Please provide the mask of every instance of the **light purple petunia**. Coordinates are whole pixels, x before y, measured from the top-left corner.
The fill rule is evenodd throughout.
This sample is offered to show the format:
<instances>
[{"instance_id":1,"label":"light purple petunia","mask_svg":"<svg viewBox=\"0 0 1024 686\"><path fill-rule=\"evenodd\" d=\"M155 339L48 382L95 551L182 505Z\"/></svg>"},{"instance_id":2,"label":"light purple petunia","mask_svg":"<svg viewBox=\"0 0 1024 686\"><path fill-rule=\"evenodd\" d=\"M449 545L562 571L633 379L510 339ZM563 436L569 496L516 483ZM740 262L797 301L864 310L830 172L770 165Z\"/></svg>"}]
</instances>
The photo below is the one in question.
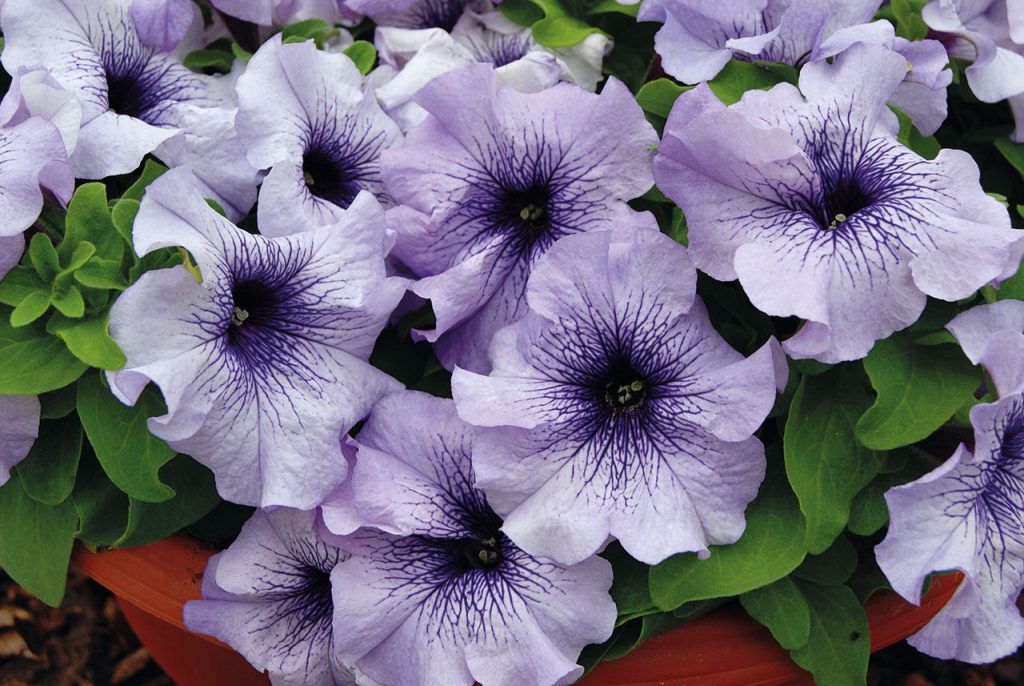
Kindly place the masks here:
<instances>
[{"instance_id":1,"label":"light purple petunia","mask_svg":"<svg viewBox=\"0 0 1024 686\"><path fill-rule=\"evenodd\" d=\"M164 246L183 246L193 255L202 275L202 284L183 266L146 273L119 297L111 312L110 333L128 357L126 369L109 374L112 389L121 400L132 404L149 380L161 387L169 411L149 421L150 430L177 450L190 455L213 470L221 496L228 500L248 505L312 508L347 475L338 438L364 416L378 396L401 386L365 361L405 288L403 280L385 277L384 258L388 248L381 207L369 194L359 195L336 224L273 240L243 232L207 206L187 170L172 170L149 186L134 226L134 244L140 256Z\"/></svg>"},{"instance_id":2,"label":"light purple petunia","mask_svg":"<svg viewBox=\"0 0 1024 686\"><path fill-rule=\"evenodd\" d=\"M919 603L926 577L934 571L961 570L966 577L952 599L922 631L909 639L910 644L935 657L981 663L991 662L1013 651L1024 642L1024 621L1015 604L1024 587L1024 397L1017 392L993 403L974 406L970 412L974 431L974 451L962 445L946 463L917 481L891 489L885 495L890 515L889 533L876 550L877 561L896 591L910 602Z\"/></svg>"},{"instance_id":3,"label":"light purple petunia","mask_svg":"<svg viewBox=\"0 0 1024 686\"><path fill-rule=\"evenodd\" d=\"M862 358L876 341L916 321L928 296L953 301L969 296L981 286L1015 274L1024 250L1023 235L1011 228L1007 210L980 188L978 167L966 152L944 149L934 161L926 160L896 142L896 119L885 103L905 74L905 60L880 46L854 45L834 60L806 65L800 73L800 90L788 84L746 93L741 102L726 109L704 85L679 97L670 116L654 166L659 188L680 205L687 217L691 255L698 268L721 281L738 279L754 305L767 314L807 319L800 331L783 344L790 356L830 363Z\"/></svg>"},{"instance_id":4,"label":"light purple petunia","mask_svg":"<svg viewBox=\"0 0 1024 686\"><path fill-rule=\"evenodd\" d=\"M1024 301L1009 299L972 308L958 315L947 326L960 343L964 353L972 363L983 365L988 371L999 394L1005 396L1024 389Z\"/></svg>"},{"instance_id":5,"label":"light purple petunia","mask_svg":"<svg viewBox=\"0 0 1024 686\"><path fill-rule=\"evenodd\" d=\"M685 249L659 232L613 230L564 237L537 263L528 285L529 314L496 335L490 352L495 370L487 377L456 368L451 386L460 416L480 428L472 456L478 484L498 512L505 516L504 532L525 550L569 564L590 557L614 535L632 557L652 565L677 552L696 551L705 556L709 545L735 542L745 529L744 509L756 494L765 472L764 446L752 434L764 421L785 378L780 349L773 339L748 359L731 348L713 329L703 304L695 295L696 273Z\"/></svg>"},{"instance_id":6,"label":"light purple petunia","mask_svg":"<svg viewBox=\"0 0 1024 686\"><path fill-rule=\"evenodd\" d=\"M0 11L6 41L1 60L9 73L38 65L48 68L57 82L76 95L82 109L82 132L70 161L78 178L97 179L136 170L145 155L152 153L170 166L190 165L213 197L234 217L242 217L255 202L257 172L246 163L233 128L235 102L232 77L216 77L197 74L182 66L177 56L144 46L135 30L131 12L133 0L7 0ZM198 8L192 8L196 30L200 24Z\"/></svg>"},{"instance_id":7,"label":"light purple petunia","mask_svg":"<svg viewBox=\"0 0 1024 686\"><path fill-rule=\"evenodd\" d=\"M654 226L653 217L632 211L625 202L647 191L652 183L650 160L657 136L625 85L611 77L599 96L570 84L559 84L538 94L521 94L497 78L491 65L479 64L461 68L432 80L414 99L432 115L409 134L404 149L384 151L382 166L386 189L400 206L389 211L389 223L398 233L395 255L421 278L413 288L416 294L432 300L437 326L427 334L443 363L485 372L489 367L485 350L493 333L525 312L524 289L531 264L561 236L620 225L645 230Z\"/></svg>"},{"instance_id":8,"label":"light purple petunia","mask_svg":"<svg viewBox=\"0 0 1024 686\"><path fill-rule=\"evenodd\" d=\"M323 513L327 527L346 536L328 538L352 556L334 569L335 647L340 659L385 684L463 686L477 682L491 686L547 686L573 683L583 672L575 662L583 646L608 639L615 624L616 608L608 593L613 576L608 561L595 557L569 567L529 555L512 543L501 530L501 521L475 486L470 457L474 442L474 430L459 419L452 402L412 391L383 397L360 433L351 480L326 502Z\"/></svg>"},{"instance_id":9,"label":"light purple petunia","mask_svg":"<svg viewBox=\"0 0 1024 686\"><path fill-rule=\"evenodd\" d=\"M390 26L411 29L439 28L450 32L454 27L466 9L482 9L485 5L485 0L342 0L342 4L351 11L367 15L379 26Z\"/></svg>"},{"instance_id":10,"label":"light purple petunia","mask_svg":"<svg viewBox=\"0 0 1024 686\"><path fill-rule=\"evenodd\" d=\"M427 113L411 99L431 79L462 66L480 62L494 65L496 73L501 79L521 92L538 92L563 80L594 91L600 78L603 56L610 46L607 36L596 32L572 48L548 49L533 41L530 29L511 22L498 11L477 12L467 8L450 32L440 28L412 29L382 26L376 29L375 42L382 63L391 75L377 74L377 95L385 109L406 131L423 120Z\"/></svg>"},{"instance_id":11,"label":"light purple petunia","mask_svg":"<svg viewBox=\"0 0 1024 686\"><path fill-rule=\"evenodd\" d=\"M226 643L240 653L258 670L268 672L273 686L351 686L356 683L352 673L333 656L334 610L331 573L348 555L325 541L317 534L316 513L282 508L270 512L256 511L230 546L210 559L203 579L202 600L187 602L184 607L184 623L189 630L214 637Z\"/></svg>"},{"instance_id":12,"label":"light purple petunia","mask_svg":"<svg viewBox=\"0 0 1024 686\"><path fill-rule=\"evenodd\" d=\"M1024 142L1024 4L1019 0L932 0L922 9L922 17L932 30L932 34L946 45L951 56L966 60L973 63L964 71L973 94L985 102L997 102L1008 99L1018 125L1011 138L1017 142Z\"/></svg>"},{"instance_id":13,"label":"light purple petunia","mask_svg":"<svg viewBox=\"0 0 1024 686\"><path fill-rule=\"evenodd\" d=\"M891 516L888 537L875 549L878 562L896 591L913 603L919 602L926 578L933 572L960 570L966 577L952 599L923 630L908 640L914 647L936 657L982 663L999 659L1024 643L1024 621L1015 604L1024 587L1024 376L1021 358L1024 351L1024 303L1012 299L971 308L947 324L970 360L986 367L1001 397L996 403L975 405L970 414L975 433L972 450L963 445L943 465L916 481L887 491L886 498Z\"/></svg>"},{"instance_id":14,"label":"light purple petunia","mask_svg":"<svg viewBox=\"0 0 1024 686\"><path fill-rule=\"evenodd\" d=\"M875 0L647 0L640 10L639 19L664 22L664 27L657 33L655 45L665 71L686 83L694 84L713 78L732 59L774 62L797 66L832 58L855 43L881 45L904 56L907 61L905 80L892 95L891 103L905 110L925 136L934 133L946 117L946 89L952 78L945 49L939 41L929 40L912 43L896 36L892 24L884 20L870 21L882 2Z\"/></svg>"},{"instance_id":15,"label":"light purple petunia","mask_svg":"<svg viewBox=\"0 0 1024 686\"><path fill-rule=\"evenodd\" d=\"M23 232L37 220L47 197L63 206L67 205L74 190L74 175L68 163L67 145L73 149L80 121L80 111L70 95L56 84L44 69L27 70L23 69L15 73L10 87L0 104L0 217L0 279L16 265L24 249Z\"/></svg>"},{"instance_id":16,"label":"light purple petunia","mask_svg":"<svg viewBox=\"0 0 1024 686\"><path fill-rule=\"evenodd\" d=\"M283 26L291 22L314 18L319 18L332 23L341 19L343 15L340 6L345 0L210 0L210 4L219 11L232 17L263 26Z\"/></svg>"},{"instance_id":17,"label":"light purple petunia","mask_svg":"<svg viewBox=\"0 0 1024 686\"><path fill-rule=\"evenodd\" d=\"M271 170L262 183L258 208L260 231L269 236L280 236L335 222L361 191L369 191L387 205L380 174L380 153L402 141L398 126L381 110L373 94L363 91L361 73L347 56L319 51L313 43L284 44L275 36L256 52L238 83L239 111L235 123L251 164L257 168Z\"/></svg>"},{"instance_id":18,"label":"light purple petunia","mask_svg":"<svg viewBox=\"0 0 1024 686\"><path fill-rule=\"evenodd\" d=\"M27 455L38 435L40 416L40 404L38 398L29 396L0 395L0 487L10 479L10 470Z\"/></svg>"},{"instance_id":19,"label":"light purple petunia","mask_svg":"<svg viewBox=\"0 0 1024 686\"><path fill-rule=\"evenodd\" d=\"M132 0L131 15L142 45L166 52L174 50L187 34L192 24L194 7L191 0Z\"/></svg>"}]
</instances>

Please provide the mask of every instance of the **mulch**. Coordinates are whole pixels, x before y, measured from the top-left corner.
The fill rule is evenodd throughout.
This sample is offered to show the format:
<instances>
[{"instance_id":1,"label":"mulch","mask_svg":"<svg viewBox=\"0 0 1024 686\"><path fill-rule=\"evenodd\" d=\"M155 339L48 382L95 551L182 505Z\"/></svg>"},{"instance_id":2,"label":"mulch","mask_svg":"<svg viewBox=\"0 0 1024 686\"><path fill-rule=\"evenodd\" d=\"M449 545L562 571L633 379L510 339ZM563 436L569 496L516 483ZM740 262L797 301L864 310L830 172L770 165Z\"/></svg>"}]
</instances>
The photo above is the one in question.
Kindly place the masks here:
<instances>
[{"instance_id":1,"label":"mulch","mask_svg":"<svg viewBox=\"0 0 1024 686\"><path fill-rule=\"evenodd\" d=\"M72 573L63 605L58 610L45 605L21 589L0 572L0 686L173 686L173 682L164 674L134 636L109 592L85 577Z\"/></svg>"},{"instance_id":2,"label":"mulch","mask_svg":"<svg viewBox=\"0 0 1024 686\"><path fill-rule=\"evenodd\" d=\"M49 608L24 591L0 572L0 686L174 686L132 633L109 592L85 577L72 573L64 603L60 609ZM978 666L934 659L920 654L904 642L874 654L868 676L868 686L1024 686L1024 650L992 665Z\"/></svg>"}]
</instances>

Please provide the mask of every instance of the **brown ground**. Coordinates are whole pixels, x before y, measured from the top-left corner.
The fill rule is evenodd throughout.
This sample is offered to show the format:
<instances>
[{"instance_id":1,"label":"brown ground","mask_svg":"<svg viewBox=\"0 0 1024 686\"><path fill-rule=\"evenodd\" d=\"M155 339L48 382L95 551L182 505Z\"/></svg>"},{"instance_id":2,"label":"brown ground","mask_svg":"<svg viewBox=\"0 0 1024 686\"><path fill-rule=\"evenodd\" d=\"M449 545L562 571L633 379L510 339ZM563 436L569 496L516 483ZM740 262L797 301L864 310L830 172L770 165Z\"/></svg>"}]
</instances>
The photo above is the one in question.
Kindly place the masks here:
<instances>
[{"instance_id":1,"label":"brown ground","mask_svg":"<svg viewBox=\"0 0 1024 686\"><path fill-rule=\"evenodd\" d=\"M0 686L174 686L133 636L109 592L82 576L72 575L64 605L58 610L47 607L23 591L0 572ZM903 643L873 655L869 673L868 686L1024 686L1024 650L991 666L981 667L931 659Z\"/></svg>"}]
</instances>

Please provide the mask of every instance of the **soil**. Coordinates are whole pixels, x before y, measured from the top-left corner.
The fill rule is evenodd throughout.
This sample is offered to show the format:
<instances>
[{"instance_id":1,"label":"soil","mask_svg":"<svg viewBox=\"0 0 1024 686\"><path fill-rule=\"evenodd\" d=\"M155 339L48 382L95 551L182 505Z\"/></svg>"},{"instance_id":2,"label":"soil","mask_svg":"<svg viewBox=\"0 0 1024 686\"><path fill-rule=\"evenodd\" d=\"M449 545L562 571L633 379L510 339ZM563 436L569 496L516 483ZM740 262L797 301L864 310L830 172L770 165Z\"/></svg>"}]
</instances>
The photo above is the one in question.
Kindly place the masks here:
<instances>
[{"instance_id":1,"label":"soil","mask_svg":"<svg viewBox=\"0 0 1024 686\"><path fill-rule=\"evenodd\" d=\"M0 686L174 686L171 681L138 643L109 593L91 580L72 572L64 603L60 609L49 608L25 592L0 572ZM919 653L904 642L872 655L868 678L868 686L1024 686L1024 650L992 665L978 666L934 659Z\"/></svg>"}]
</instances>

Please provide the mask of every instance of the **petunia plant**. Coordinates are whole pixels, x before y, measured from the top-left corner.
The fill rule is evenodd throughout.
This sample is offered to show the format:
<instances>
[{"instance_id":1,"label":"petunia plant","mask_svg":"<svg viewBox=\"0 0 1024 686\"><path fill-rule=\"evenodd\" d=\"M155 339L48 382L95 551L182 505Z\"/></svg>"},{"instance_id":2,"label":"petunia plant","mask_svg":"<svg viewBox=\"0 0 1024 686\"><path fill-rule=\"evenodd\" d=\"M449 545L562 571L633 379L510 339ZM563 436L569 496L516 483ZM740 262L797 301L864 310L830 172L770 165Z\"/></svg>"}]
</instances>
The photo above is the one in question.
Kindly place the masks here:
<instances>
[{"instance_id":1,"label":"petunia plant","mask_svg":"<svg viewBox=\"0 0 1024 686\"><path fill-rule=\"evenodd\" d=\"M74 546L92 554L186 536L215 549L196 598L182 608L187 628L226 643L278 685L552 686L577 682L653 637L730 603L760 624L823 686L866 683L872 631L864 604L879 591L919 604L936 576L956 574L957 591L909 643L938 658L991 662L1024 644L1024 270L1024 105L1024 5L1017 0L728 0L6 0L1 6L0 126L0 569L48 604L60 604Z\"/></svg>"}]
</instances>

